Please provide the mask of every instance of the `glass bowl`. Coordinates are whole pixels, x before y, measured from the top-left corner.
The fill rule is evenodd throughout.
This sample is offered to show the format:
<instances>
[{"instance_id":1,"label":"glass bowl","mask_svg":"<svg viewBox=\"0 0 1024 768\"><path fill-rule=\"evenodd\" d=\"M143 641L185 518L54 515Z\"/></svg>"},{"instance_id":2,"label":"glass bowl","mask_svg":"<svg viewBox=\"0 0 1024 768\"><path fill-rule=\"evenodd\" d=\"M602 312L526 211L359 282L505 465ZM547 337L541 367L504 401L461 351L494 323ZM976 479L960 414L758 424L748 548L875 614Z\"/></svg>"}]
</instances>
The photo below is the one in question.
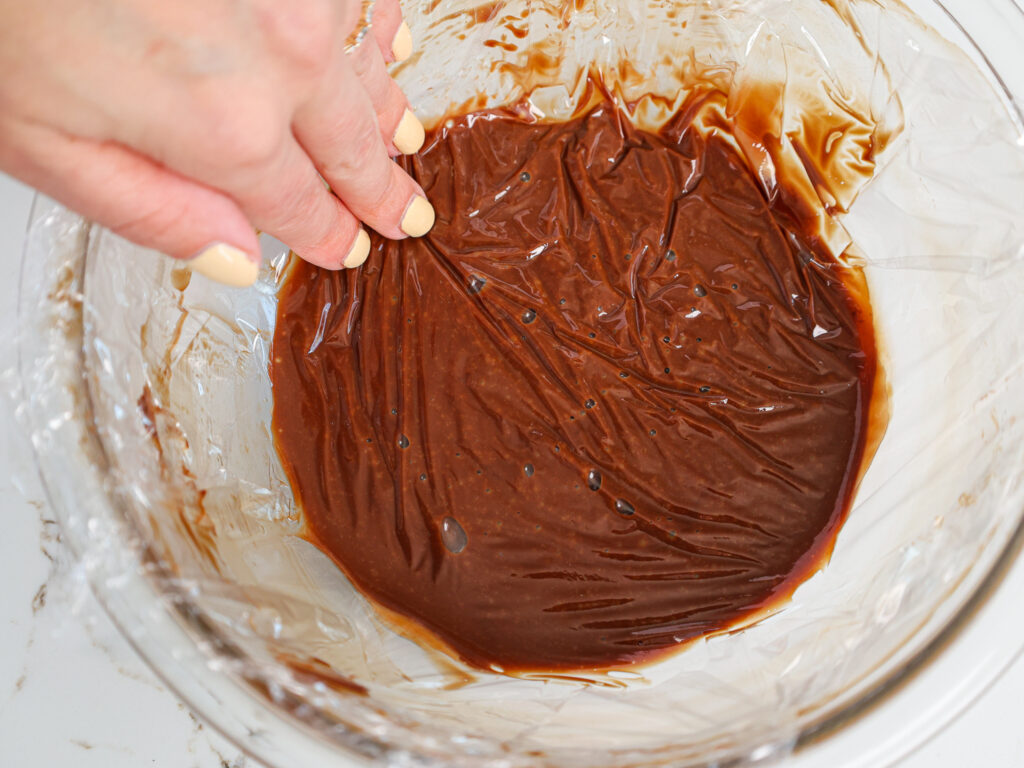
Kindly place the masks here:
<instances>
[{"instance_id":1,"label":"glass bowl","mask_svg":"<svg viewBox=\"0 0 1024 768\"><path fill-rule=\"evenodd\" d=\"M18 346L25 416L48 497L99 598L136 649L188 704L250 754L272 766L352 764L502 766L743 765L822 749L958 637L1008 574L1021 581L1016 561L1024 539L1024 301L1024 134L1019 108L1024 90L1015 41L1024 39L1024 12L1012 3L911 3L933 32L895 3L781 0L747 3L466 4L443 1L406 9L421 51L395 74L428 123L457 104L496 105L529 92L537 109L556 116L574 104L574 74L595 61L611 69L625 49L648 76L621 89L678 90L680 72L655 65L663 53L693 47L693 62L726 67L735 84L780 75L788 98L832 98L897 131L869 185L838 192L841 213L827 222L833 248L864 265L892 392L890 425L826 567L797 590L791 601L749 626L711 636L656 664L586 675L510 677L469 667L409 640L382 620L327 559L301 538L302 522L272 445L267 364L277 288L286 260L279 243L266 241L267 266L251 292L223 291L40 198L36 201L20 275ZM508 46L506 17L517 19L532 46L558 41L567 54L546 69L524 68ZM1012 634L990 643L982 661L965 667L969 691L983 687L1021 645ZM830 764L856 764L849 749L831 754Z\"/></svg>"}]
</instances>

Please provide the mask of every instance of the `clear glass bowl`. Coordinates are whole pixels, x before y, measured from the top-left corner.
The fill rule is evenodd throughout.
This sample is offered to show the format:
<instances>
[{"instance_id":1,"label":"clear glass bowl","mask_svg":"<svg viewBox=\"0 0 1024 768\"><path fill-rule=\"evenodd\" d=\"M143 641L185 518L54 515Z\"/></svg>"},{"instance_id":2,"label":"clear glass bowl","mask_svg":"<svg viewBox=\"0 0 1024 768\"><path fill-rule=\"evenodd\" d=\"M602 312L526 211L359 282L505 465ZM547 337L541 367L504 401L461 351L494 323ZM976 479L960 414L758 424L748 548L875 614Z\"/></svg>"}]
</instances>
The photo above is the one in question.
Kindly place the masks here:
<instances>
[{"instance_id":1,"label":"clear glass bowl","mask_svg":"<svg viewBox=\"0 0 1024 768\"><path fill-rule=\"evenodd\" d=\"M1024 11L1011 2L912 3L914 10L950 42L943 42L898 6L866 2L772 1L711 3L597 3L574 8L532 2L525 27L512 1L468 14L469 3L449 3L406 9L421 51L396 75L428 122L458 103L498 104L516 96L526 71L537 107L554 116L574 104L573 74L589 61L613 69L625 49L647 77L620 86L674 94L682 71L656 65L664 53L694 48L693 62L721 65L736 84L780 76L788 83L783 99L831 98L899 131L869 186L840 193L848 213L829 223L833 246L865 264L892 391L892 422L827 566L797 591L792 601L753 626L709 638L656 665L573 678L514 678L470 669L395 633L322 555L297 536L302 524L270 441L271 396L266 366L283 253L268 241L268 265L253 292L221 291L40 198L34 209L21 273L18 340L26 419L49 498L98 595L133 645L194 710L268 765L348 765L360 758L390 765L585 766L746 764L806 750L888 696L962 630L1012 567L1024 540L1024 301L1024 136L1020 114L1024 77L1015 60L1024 31ZM559 63L541 71L516 69L518 54L483 43L509 37L505 16L515 16L530 45L562 45ZM1022 638L1009 636L970 671L973 689L981 687L1018 648ZM800 143L788 126L795 107L779 125L788 142ZM829 764L855 763L853 754L838 754Z\"/></svg>"}]
</instances>

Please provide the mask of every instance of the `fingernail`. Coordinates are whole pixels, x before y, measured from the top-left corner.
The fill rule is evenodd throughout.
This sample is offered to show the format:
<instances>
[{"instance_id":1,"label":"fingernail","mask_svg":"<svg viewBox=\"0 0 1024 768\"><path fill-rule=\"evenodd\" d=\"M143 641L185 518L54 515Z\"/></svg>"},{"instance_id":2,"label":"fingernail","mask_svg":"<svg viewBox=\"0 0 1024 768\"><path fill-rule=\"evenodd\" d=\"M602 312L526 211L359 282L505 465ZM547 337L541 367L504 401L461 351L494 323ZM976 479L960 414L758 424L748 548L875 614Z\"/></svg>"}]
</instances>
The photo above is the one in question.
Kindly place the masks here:
<instances>
[{"instance_id":1,"label":"fingernail","mask_svg":"<svg viewBox=\"0 0 1024 768\"><path fill-rule=\"evenodd\" d=\"M213 281L232 287L249 287L257 280L259 267L246 253L239 249L223 243L217 243L205 249L197 256L187 262L189 267L194 271Z\"/></svg>"},{"instance_id":2,"label":"fingernail","mask_svg":"<svg viewBox=\"0 0 1024 768\"><path fill-rule=\"evenodd\" d=\"M400 152L407 155L415 153L422 147L425 137L425 133L423 125L410 110L406 108L393 137L393 143Z\"/></svg>"},{"instance_id":3,"label":"fingernail","mask_svg":"<svg viewBox=\"0 0 1024 768\"><path fill-rule=\"evenodd\" d=\"M412 54L413 44L410 28L404 20L397 30L392 42L392 53L397 63L405 60Z\"/></svg>"},{"instance_id":4,"label":"fingernail","mask_svg":"<svg viewBox=\"0 0 1024 768\"><path fill-rule=\"evenodd\" d=\"M435 220L435 213L433 208L424 197L416 195L407 208L400 225L401 230L411 237L421 237L431 230Z\"/></svg>"},{"instance_id":5,"label":"fingernail","mask_svg":"<svg viewBox=\"0 0 1024 768\"><path fill-rule=\"evenodd\" d=\"M370 237L364 229L360 229L352 246L348 254L343 261L343 266L350 269L362 265L368 257L371 245Z\"/></svg>"}]
</instances>

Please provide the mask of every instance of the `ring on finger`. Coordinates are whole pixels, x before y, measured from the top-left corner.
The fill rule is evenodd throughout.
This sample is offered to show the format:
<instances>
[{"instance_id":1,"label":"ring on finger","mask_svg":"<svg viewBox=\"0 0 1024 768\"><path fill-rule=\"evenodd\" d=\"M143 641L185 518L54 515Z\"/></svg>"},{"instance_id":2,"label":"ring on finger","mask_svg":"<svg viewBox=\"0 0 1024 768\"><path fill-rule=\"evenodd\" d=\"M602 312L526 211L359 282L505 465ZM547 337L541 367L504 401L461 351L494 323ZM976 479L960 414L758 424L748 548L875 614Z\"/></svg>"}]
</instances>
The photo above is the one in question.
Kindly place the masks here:
<instances>
[{"instance_id":1,"label":"ring on finger","mask_svg":"<svg viewBox=\"0 0 1024 768\"><path fill-rule=\"evenodd\" d=\"M361 6L355 27L346 39L344 49L346 54L354 50L367 36L370 32L372 27L372 18L375 0L360 0Z\"/></svg>"}]
</instances>

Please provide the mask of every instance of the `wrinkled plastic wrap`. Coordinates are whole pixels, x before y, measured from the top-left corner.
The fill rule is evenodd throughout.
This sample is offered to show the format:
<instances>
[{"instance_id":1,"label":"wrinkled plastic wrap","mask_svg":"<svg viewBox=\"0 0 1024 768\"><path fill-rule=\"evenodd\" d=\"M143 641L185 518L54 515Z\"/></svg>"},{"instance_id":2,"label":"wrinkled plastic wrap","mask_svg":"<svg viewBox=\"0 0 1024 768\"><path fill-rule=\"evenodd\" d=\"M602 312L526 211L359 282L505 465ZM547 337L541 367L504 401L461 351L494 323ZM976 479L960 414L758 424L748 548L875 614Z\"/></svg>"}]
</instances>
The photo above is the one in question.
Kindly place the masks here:
<instances>
[{"instance_id":1,"label":"wrinkled plastic wrap","mask_svg":"<svg viewBox=\"0 0 1024 768\"><path fill-rule=\"evenodd\" d=\"M397 765L678 765L768 761L791 750L810 732L829 726L907 667L971 603L980 586L1021 537L1024 513L1024 133L1010 98L980 58L942 40L904 8L890 3L801 0L472 4L439 0L405 8L418 51L396 74L424 121L437 123L454 109L502 105L529 97L537 115L553 119L573 112L587 72L597 73L625 103L654 92L676 105L689 88L710 80L723 90L725 115L740 125L754 96L774 95L773 146L748 141L741 148L771 196L781 174L814 201L822 235L837 255L865 267L891 395L891 422L827 566L772 615L745 629L713 636L653 665L589 676L516 678L474 670L392 632L326 557L301 538L302 521L271 441L268 357L275 315L275 292L287 257L277 243L266 241L267 265L255 290L231 291L211 285L157 254L142 251L44 200L37 202L23 264L18 342L23 416L51 502L93 585L130 638L187 699L192 691L214 721L228 700L260 703L263 721L234 710L245 747L268 760L310 755L311 742L324 748L320 760L354 754ZM879 149L871 179L852 187L808 172L809 157L845 164L864 161L865 136ZM811 136L805 129L807 114L834 116L834 136ZM640 98L634 119L655 124L672 109ZM293 754L281 752L280 728L297 734Z\"/></svg>"}]
</instances>

